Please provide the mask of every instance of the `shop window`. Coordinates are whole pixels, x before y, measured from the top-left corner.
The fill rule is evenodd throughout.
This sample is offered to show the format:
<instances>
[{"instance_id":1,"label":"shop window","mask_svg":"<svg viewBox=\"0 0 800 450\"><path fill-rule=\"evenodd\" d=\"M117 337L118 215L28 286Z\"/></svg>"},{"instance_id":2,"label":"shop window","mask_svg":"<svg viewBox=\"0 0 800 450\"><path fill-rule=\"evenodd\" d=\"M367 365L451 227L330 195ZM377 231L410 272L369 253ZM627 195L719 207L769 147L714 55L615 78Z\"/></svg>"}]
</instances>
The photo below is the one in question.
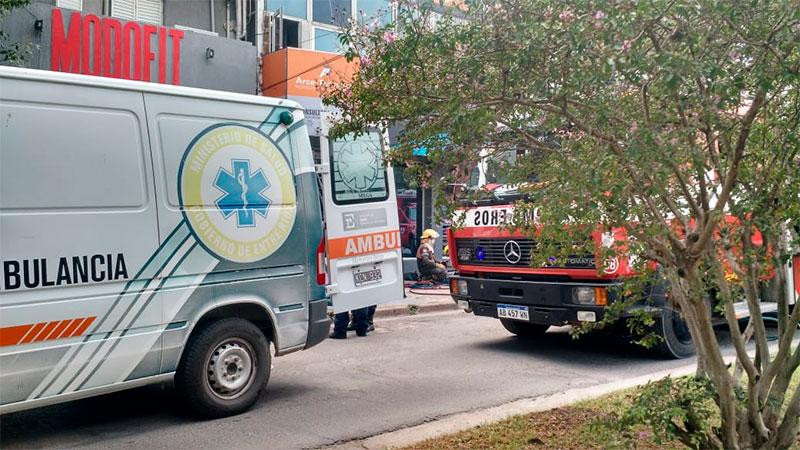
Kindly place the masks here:
<instances>
[{"instance_id":1,"label":"shop window","mask_svg":"<svg viewBox=\"0 0 800 450\"><path fill-rule=\"evenodd\" d=\"M328 52L339 53L343 52L340 40L339 42L340 33L334 30L324 28L316 27L314 29L314 36L315 50Z\"/></svg>"},{"instance_id":2,"label":"shop window","mask_svg":"<svg viewBox=\"0 0 800 450\"><path fill-rule=\"evenodd\" d=\"M282 9L284 15L292 16L303 19L307 19L307 6L305 0L265 0L265 10L275 12L279 9Z\"/></svg>"},{"instance_id":3,"label":"shop window","mask_svg":"<svg viewBox=\"0 0 800 450\"><path fill-rule=\"evenodd\" d=\"M312 151L314 162L317 165L321 164L321 142L319 136L310 136L310 143Z\"/></svg>"},{"instance_id":4,"label":"shop window","mask_svg":"<svg viewBox=\"0 0 800 450\"><path fill-rule=\"evenodd\" d=\"M316 22L333 25L343 26L347 25L348 21L352 15L351 6L351 0L313 0L313 20Z\"/></svg>"},{"instance_id":5,"label":"shop window","mask_svg":"<svg viewBox=\"0 0 800 450\"><path fill-rule=\"evenodd\" d=\"M402 251L404 256L413 256L418 245L417 220L417 189L409 185L405 177L405 173L402 167L394 167L396 195L397 195L397 208L401 238Z\"/></svg>"},{"instance_id":6,"label":"shop window","mask_svg":"<svg viewBox=\"0 0 800 450\"><path fill-rule=\"evenodd\" d=\"M298 21L286 19L284 17L282 25L282 37L283 47L300 48L300 24Z\"/></svg>"}]
</instances>

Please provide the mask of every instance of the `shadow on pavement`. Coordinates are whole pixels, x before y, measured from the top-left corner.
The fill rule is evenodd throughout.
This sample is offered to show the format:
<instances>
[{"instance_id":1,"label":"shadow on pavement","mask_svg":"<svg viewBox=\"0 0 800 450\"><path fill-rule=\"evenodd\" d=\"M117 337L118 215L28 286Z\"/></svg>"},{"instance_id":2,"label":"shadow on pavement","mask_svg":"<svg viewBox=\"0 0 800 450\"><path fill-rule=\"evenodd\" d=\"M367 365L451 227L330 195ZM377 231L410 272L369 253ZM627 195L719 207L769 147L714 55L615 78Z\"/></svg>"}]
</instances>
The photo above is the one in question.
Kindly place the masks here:
<instances>
[{"instance_id":1,"label":"shadow on pavement","mask_svg":"<svg viewBox=\"0 0 800 450\"><path fill-rule=\"evenodd\" d=\"M485 351L503 352L545 360L555 363L568 363L573 366L586 367L601 364L605 366L625 365L638 362L676 361L632 342L632 338L613 332L595 332L584 335L576 339L571 336L568 327L550 329L544 336L531 339L520 338L510 334L503 338L479 342L469 346ZM720 343L725 347L730 345L729 332L721 329L716 331ZM688 363L694 359L683 360Z\"/></svg>"},{"instance_id":2,"label":"shadow on pavement","mask_svg":"<svg viewBox=\"0 0 800 450\"><path fill-rule=\"evenodd\" d=\"M106 432L113 432L118 438L121 430L126 430L125 435L135 435L141 431L150 431L194 423L202 423L205 419L198 418L185 408L171 383L161 385L153 385L70 402L3 415L0 421L0 447L5 448L30 448L33 437L44 446L68 446L97 443L101 443ZM270 383L248 415L258 410L268 402L286 401L304 392L305 386L298 384Z\"/></svg>"}]
</instances>

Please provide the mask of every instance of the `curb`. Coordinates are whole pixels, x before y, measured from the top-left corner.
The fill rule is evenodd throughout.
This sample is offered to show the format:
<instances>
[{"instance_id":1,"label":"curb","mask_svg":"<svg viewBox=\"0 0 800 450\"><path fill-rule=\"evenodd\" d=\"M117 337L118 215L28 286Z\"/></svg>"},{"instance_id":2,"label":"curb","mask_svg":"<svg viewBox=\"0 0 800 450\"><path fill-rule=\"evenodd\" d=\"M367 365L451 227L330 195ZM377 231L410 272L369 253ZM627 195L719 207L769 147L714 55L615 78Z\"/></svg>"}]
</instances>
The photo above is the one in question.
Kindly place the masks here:
<instances>
[{"instance_id":1,"label":"curb","mask_svg":"<svg viewBox=\"0 0 800 450\"><path fill-rule=\"evenodd\" d=\"M424 423L364 438L337 443L321 448L335 450L366 450L406 447L433 438L471 429L478 426L499 421L514 416L544 411L572 404L621 390L638 386L669 376L677 377L692 374L696 369L696 362L689 365L632 378L583 388L577 388L537 397L521 399L497 406L479 409L474 411L459 413L433 419Z\"/></svg>"},{"instance_id":2,"label":"curb","mask_svg":"<svg viewBox=\"0 0 800 450\"><path fill-rule=\"evenodd\" d=\"M436 312L452 310L458 310L458 305L449 299L447 302L417 305L412 303L384 307L382 308L379 306L375 313L375 317L388 317L407 316L418 315L424 313Z\"/></svg>"}]
</instances>

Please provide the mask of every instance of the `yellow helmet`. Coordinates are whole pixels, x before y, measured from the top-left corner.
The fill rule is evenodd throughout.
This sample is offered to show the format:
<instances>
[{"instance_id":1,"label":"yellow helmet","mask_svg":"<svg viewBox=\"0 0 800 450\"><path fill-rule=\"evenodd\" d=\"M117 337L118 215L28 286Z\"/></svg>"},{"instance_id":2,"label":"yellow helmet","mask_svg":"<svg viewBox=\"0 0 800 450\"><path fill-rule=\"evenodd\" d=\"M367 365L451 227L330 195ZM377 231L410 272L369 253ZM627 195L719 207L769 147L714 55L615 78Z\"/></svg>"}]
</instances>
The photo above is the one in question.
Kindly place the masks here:
<instances>
[{"instance_id":1,"label":"yellow helmet","mask_svg":"<svg viewBox=\"0 0 800 450\"><path fill-rule=\"evenodd\" d=\"M438 233L432 229L428 229L424 230L421 236L422 239L428 239L432 238L434 239L439 237Z\"/></svg>"}]
</instances>

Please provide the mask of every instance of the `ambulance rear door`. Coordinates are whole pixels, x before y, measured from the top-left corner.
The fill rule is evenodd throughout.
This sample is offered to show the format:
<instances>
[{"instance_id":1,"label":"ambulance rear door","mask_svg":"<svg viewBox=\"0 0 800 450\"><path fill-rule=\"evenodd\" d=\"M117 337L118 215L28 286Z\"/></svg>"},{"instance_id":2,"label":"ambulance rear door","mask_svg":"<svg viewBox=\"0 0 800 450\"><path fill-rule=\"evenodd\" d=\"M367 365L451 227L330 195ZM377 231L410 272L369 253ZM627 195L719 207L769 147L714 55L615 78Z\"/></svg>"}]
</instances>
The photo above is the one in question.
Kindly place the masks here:
<instances>
[{"instance_id":1,"label":"ambulance rear door","mask_svg":"<svg viewBox=\"0 0 800 450\"><path fill-rule=\"evenodd\" d=\"M331 140L323 139L321 143L321 176L323 188L327 265L330 278L326 291L331 297L335 313L387 302L397 301L403 297L402 257L393 170L385 162L383 156L388 142L385 135L377 131L370 131L357 137L349 135L346 139Z\"/></svg>"}]
</instances>

